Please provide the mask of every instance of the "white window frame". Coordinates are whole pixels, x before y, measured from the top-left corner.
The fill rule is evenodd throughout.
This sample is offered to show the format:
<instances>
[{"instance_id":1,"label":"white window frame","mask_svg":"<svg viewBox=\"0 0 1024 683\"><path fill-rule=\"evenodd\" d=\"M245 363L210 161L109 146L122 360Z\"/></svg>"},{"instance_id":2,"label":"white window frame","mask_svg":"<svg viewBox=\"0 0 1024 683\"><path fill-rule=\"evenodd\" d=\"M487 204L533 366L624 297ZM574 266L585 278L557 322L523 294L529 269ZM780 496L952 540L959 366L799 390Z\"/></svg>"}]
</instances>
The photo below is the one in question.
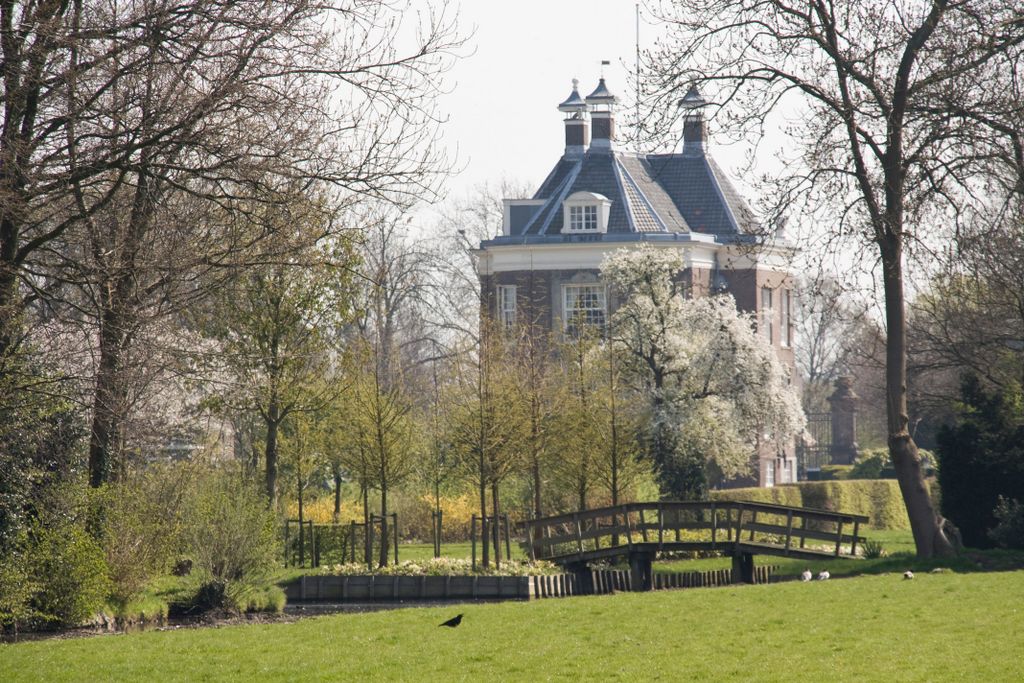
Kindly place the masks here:
<instances>
[{"instance_id":1,"label":"white window frame","mask_svg":"<svg viewBox=\"0 0 1024 683\"><path fill-rule=\"evenodd\" d=\"M792 302L792 292L788 289L782 289L780 292L780 311L781 315L780 330L780 342L782 347L788 348L792 346L791 308Z\"/></svg>"},{"instance_id":2,"label":"white window frame","mask_svg":"<svg viewBox=\"0 0 1024 683\"><path fill-rule=\"evenodd\" d=\"M561 232L568 234L599 234L606 233L610 214L611 201L602 195L590 192L580 191L572 194L563 201L563 224Z\"/></svg>"},{"instance_id":3,"label":"white window frame","mask_svg":"<svg viewBox=\"0 0 1024 683\"><path fill-rule=\"evenodd\" d=\"M508 329L514 326L516 321L517 305L516 297L517 295L517 289L516 285L498 285L496 289L496 311L499 322L503 328Z\"/></svg>"},{"instance_id":4,"label":"white window frame","mask_svg":"<svg viewBox=\"0 0 1024 683\"><path fill-rule=\"evenodd\" d=\"M771 488L775 486L775 460L766 460L765 477L765 488Z\"/></svg>"},{"instance_id":5,"label":"white window frame","mask_svg":"<svg viewBox=\"0 0 1024 683\"><path fill-rule=\"evenodd\" d=\"M770 344L774 344L773 324L774 320L773 299L773 290L769 287L762 287L760 295L760 307L761 313L762 333L767 339Z\"/></svg>"},{"instance_id":6,"label":"white window frame","mask_svg":"<svg viewBox=\"0 0 1024 683\"><path fill-rule=\"evenodd\" d=\"M582 312L583 324L596 327L603 330L607 322L607 295L605 285L598 283L574 283L562 285L562 306L563 330L568 334L574 333L576 316ZM580 301L580 295L583 290L592 290L592 294L596 295L597 305L584 308L580 308L574 305ZM591 313L600 313L600 322L591 320Z\"/></svg>"},{"instance_id":7,"label":"white window frame","mask_svg":"<svg viewBox=\"0 0 1024 683\"><path fill-rule=\"evenodd\" d=\"M598 206L594 204L569 205L570 226L569 229L573 232L597 232L598 224Z\"/></svg>"}]
</instances>

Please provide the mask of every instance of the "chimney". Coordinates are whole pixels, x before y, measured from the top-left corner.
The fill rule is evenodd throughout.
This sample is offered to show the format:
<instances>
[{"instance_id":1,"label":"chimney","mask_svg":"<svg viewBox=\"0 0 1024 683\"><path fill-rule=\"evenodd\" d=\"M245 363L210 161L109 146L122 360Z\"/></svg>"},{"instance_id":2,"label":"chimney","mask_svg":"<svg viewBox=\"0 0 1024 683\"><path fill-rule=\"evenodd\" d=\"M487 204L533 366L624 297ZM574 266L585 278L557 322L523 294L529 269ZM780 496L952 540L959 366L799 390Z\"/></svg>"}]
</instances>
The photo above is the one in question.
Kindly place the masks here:
<instances>
[{"instance_id":1,"label":"chimney","mask_svg":"<svg viewBox=\"0 0 1024 683\"><path fill-rule=\"evenodd\" d=\"M564 120L565 130L565 151L564 156L568 158L578 158L583 156L589 142L589 129L586 111L588 107L578 91L578 79L572 79L573 88L571 94L565 101L558 105L558 110L567 114Z\"/></svg>"},{"instance_id":2,"label":"chimney","mask_svg":"<svg viewBox=\"0 0 1024 683\"><path fill-rule=\"evenodd\" d=\"M703 117L703 109L707 104L694 85L678 103L679 108L683 110L683 156L703 156L705 152L705 145L707 138L706 124Z\"/></svg>"},{"instance_id":3,"label":"chimney","mask_svg":"<svg viewBox=\"0 0 1024 683\"><path fill-rule=\"evenodd\" d=\"M609 91L602 76L596 89L586 97L586 103L589 109L593 123L593 138L590 148L592 152L611 152L614 148L615 132L614 109L619 99Z\"/></svg>"}]
</instances>

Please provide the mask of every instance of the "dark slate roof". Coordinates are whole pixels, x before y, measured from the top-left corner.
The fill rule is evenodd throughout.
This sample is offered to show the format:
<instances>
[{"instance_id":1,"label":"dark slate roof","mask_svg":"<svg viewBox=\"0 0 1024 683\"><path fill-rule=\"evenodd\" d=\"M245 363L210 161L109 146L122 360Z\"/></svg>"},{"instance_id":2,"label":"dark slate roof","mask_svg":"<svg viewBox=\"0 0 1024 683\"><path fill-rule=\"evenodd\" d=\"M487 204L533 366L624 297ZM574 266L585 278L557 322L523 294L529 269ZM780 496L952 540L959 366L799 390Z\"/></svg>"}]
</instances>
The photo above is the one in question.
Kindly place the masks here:
<instances>
[{"instance_id":1,"label":"dark slate roof","mask_svg":"<svg viewBox=\"0 0 1024 683\"><path fill-rule=\"evenodd\" d=\"M640 155L602 150L588 152L581 158L561 158L532 198L548 200L518 235L536 236L560 234L563 226L562 202L571 194L582 191L600 194L611 201L607 233L626 235L633 233L699 233L723 237L749 235L758 230L756 219L724 173L711 157L703 153Z\"/></svg>"},{"instance_id":2,"label":"dark slate roof","mask_svg":"<svg viewBox=\"0 0 1024 683\"><path fill-rule=\"evenodd\" d=\"M586 97L586 102L592 102L596 101L605 102L617 102L618 98L610 92L606 85L604 77L599 79L599 83L595 90Z\"/></svg>"},{"instance_id":3,"label":"dark slate roof","mask_svg":"<svg viewBox=\"0 0 1024 683\"><path fill-rule=\"evenodd\" d=\"M586 109L586 104L584 100L579 94L576 80L574 78L572 92L566 100L559 104L557 108L561 111L582 111Z\"/></svg>"}]
</instances>

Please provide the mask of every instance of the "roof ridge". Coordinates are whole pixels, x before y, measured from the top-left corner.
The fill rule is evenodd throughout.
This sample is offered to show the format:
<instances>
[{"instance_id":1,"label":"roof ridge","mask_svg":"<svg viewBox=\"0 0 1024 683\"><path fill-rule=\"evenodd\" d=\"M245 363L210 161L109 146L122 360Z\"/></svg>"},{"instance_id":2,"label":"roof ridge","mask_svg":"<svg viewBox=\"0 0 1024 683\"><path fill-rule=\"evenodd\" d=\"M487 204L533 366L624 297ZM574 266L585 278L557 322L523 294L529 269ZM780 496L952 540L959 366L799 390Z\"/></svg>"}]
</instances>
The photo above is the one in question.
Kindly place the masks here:
<instances>
[{"instance_id":1,"label":"roof ridge","mask_svg":"<svg viewBox=\"0 0 1024 683\"><path fill-rule=\"evenodd\" d=\"M551 206L558 206L563 202L566 195L571 188L581 169L583 164L582 158L575 162L573 167L566 175L561 184L555 188L550 197L542 212L538 212L524 228L524 234L528 234L530 228L536 220L542 213L546 213L547 216L542 225L539 225L538 234L545 235L550 224L553 219L555 211L550 209Z\"/></svg>"},{"instance_id":2,"label":"roof ridge","mask_svg":"<svg viewBox=\"0 0 1024 683\"><path fill-rule=\"evenodd\" d=\"M660 227L662 232L669 232L666 223L654 208L649 199L636 182L630 173L617 157L614 164L617 171L616 178L622 173L644 205L646 211ZM632 202L628 192L623 191L623 197L632 209ZM637 232L632 216L632 211L628 211L627 215L631 224L634 228L634 232Z\"/></svg>"}]
</instances>

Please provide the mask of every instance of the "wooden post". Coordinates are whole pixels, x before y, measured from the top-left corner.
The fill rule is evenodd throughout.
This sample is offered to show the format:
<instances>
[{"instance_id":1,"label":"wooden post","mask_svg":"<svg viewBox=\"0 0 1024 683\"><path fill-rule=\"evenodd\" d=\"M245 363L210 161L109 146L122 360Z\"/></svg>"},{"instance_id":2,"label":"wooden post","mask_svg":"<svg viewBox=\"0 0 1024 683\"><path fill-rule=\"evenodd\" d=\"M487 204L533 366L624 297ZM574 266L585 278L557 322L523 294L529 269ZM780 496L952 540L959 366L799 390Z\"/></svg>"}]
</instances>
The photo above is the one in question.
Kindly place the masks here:
<instances>
[{"instance_id":1,"label":"wooden post","mask_svg":"<svg viewBox=\"0 0 1024 683\"><path fill-rule=\"evenodd\" d=\"M664 522L664 507L660 501L657 506L658 522L658 536L659 550L661 550L663 546Z\"/></svg>"},{"instance_id":2,"label":"wooden post","mask_svg":"<svg viewBox=\"0 0 1024 683\"><path fill-rule=\"evenodd\" d=\"M741 539L742 530L742 526L744 507L742 503L740 503L737 512L737 516L736 533L734 545L737 548L739 544Z\"/></svg>"},{"instance_id":3,"label":"wooden post","mask_svg":"<svg viewBox=\"0 0 1024 683\"><path fill-rule=\"evenodd\" d=\"M851 556L855 557L856 555L857 542L859 533L859 520L855 520L854 525L853 538L851 546Z\"/></svg>"},{"instance_id":4,"label":"wooden post","mask_svg":"<svg viewBox=\"0 0 1024 683\"><path fill-rule=\"evenodd\" d=\"M805 546L806 537L807 517L802 515L801 520L801 530L800 547L802 550Z\"/></svg>"},{"instance_id":5,"label":"wooden post","mask_svg":"<svg viewBox=\"0 0 1024 683\"><path fill-rule=\"evenodd\" d=\"M840 519L837 523L837 537L835 549L835 555L837 558L840 554L841 548L842 535L843 521Z\"/></svg>"},{"instance_id":6,"label":"wooden post","mask_svg":"<svg viewBox=\"0 0 1024 683\"><path fill-rule=\"evenodd\" d=\"M735 553L732 558L732 583L747 583L751 584L755 583L753 555L748 553Z\"/></svg>"},{"instance_id":7,"label":"wooden post","mask_svg":"<svg viewBox=\"0 0 1024 683\"><path fill-rule=\"evenodd\" d=\"M645 512L642 506L639 511L640 522L642 537L644 543L648 542L648 535L646 526L645 516Z\"/></svg>"},{"instance_id":8,"label":"wooden post","mask_svg":"<svg viewBox=\"0 0 1024 683\"><path fill-rule=\"evenodd\" d=\"M717 505L714 501L711 504L711 534L712 546L713 550L716 546L717 526Z\"/></svg>"},{"instance_id":9,"label":"wooden post","mask_svg":"<svg viewBox=\"0 0 1024 683\"><path fill-rule=\"evenodd\" d=\"M752 525L756 524L758 511L755 509L752 515ZM751 528L749 536L749 541L754 542L755 529Z\"/></svg>"},{"instance_id":10,"label":"wooden post","mask_svg":"<svg viewBox=\"0 0 1024 683\"><path fill-rule=\"evenodd\" d=\"M788 509L787 514L787 530L785 548L785 553L787 557L790 552L793 521L793 511Z\"/></svg>"},{"instance_id":11,"label":"wooden post","mask_svg":"<svg viewBox=\"0 0 1024 683\"><path fill-rule=\"evenodd\" d=\"M578 513L573 513L573 518L575 525L577 540L578 551L581 555L584 552L582 540L582 532L579 515Z\"/></svg>"}]
</instances>

